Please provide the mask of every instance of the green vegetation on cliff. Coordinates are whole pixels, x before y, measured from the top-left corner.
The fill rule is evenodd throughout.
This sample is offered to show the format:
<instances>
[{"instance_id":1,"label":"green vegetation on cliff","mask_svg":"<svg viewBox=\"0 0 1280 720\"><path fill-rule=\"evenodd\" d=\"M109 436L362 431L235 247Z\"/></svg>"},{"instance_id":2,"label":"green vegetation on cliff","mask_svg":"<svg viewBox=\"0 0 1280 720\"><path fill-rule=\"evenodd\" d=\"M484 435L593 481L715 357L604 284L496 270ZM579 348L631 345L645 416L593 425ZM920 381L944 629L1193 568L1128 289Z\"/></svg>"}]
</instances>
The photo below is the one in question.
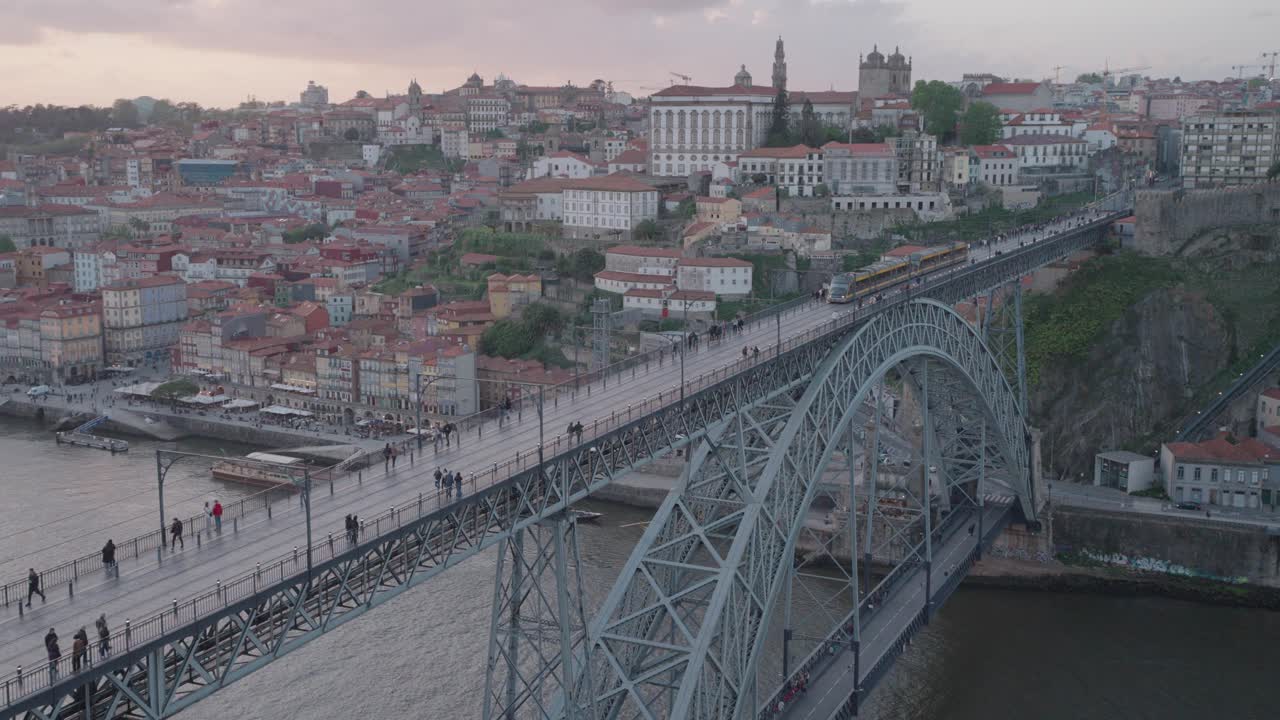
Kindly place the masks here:
<instances>
[{"instance_id":1,"label":"green vegetation on cliff","mask_svg":"<svg viewBox=\"0 0 1280 720\"><path fill-rule=\"evenodd\" d=\"M1028 383L1037 383L1043 366L1058 360L1082 360L1111 324L1136 302L1154 289L1172 286L1184 276L1168 259L1144 257L1128 253L1100 257L1087 263L1055 295L1039 294L1028 295L1024 304L1024 326Z\"/></svg>"}]
</instances>

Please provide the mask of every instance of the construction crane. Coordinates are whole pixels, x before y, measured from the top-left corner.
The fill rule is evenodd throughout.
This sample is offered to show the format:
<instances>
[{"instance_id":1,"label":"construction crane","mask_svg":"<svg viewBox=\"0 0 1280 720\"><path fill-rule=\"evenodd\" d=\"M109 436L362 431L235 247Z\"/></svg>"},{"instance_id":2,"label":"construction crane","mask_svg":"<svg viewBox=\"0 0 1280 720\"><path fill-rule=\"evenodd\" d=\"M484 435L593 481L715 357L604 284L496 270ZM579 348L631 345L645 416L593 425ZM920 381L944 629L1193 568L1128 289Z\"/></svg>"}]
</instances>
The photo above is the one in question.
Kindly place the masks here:
<instances>
[{"instance_id":1,"label":"construction crane","mask_svg":"<svg viewBox=\"0 0 1280 720\"><path fill-rule=\"evenodd\" d=\"M1231 66L1236 78L1241 80L1246 79L1246 70L1250 68L1255 68L1264 69L1266 65L1248 64L1240 64Z\"/></svg>"},{"instance_id":2,"label":"construction crane","mask_svg":"<svg viewBox=\"0 0 1280 720\"><path fill-rule=\"evenodd\" d=\"M674 77L682 80L686 85L690 85L692 82L692 77L688 75L672 71L669 71L669 74ZM672 84L674 85L674 80Z\"/></svg>"},{"instance_id":3,"label":"construction crane","mask_svg":"<svg viewBox=\"0 0 1280 720\"><path fill-rule=\"evenodd\" d=\"M1276 72L1277 56L1280 56L1280 51L1272 51L1270 52L1264 52L1260 55L1264 60L1269 57L1271 58L1269 65L1269 69L1268 78L1272 80L1276 79Z\"/></svg>"},{"instance_id":4,"label":"construction crane","mask_svg":"<svg viewBox=\"0 0 1280 720\"><path fill-rule=\"evenodd\" d=\"M1055 84L1060 84L1060 73L1061 69L1065 69L1071 66L1055 66L1052 68L1055 72Z\"/></svg>"},{"instance_id":5,"label":"construction crane","mask_svg":"<svg viewBox=\"0 0 1280 720\"><path fill-rule=\"evenodd\" d=\"M1112 75L1117 75L1127 73L1140 71L1149 69L1152 66L1138 66L1114 69L1110 69L1104 66L1104 69L1101 75L1105 78Z\"/></svg>"}]
</instances>

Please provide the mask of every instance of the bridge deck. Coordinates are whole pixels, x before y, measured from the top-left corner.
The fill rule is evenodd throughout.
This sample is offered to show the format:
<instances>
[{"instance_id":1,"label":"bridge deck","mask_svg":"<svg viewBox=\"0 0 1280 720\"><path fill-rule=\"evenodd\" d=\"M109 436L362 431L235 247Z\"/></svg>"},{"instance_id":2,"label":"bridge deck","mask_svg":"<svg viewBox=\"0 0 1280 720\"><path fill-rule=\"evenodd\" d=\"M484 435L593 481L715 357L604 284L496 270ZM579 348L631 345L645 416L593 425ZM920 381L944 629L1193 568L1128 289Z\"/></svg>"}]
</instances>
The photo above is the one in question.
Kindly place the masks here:
<instances>
[{"instance_id":1,"label":"bridge deck","mask_svg":"<svg viewBox=\"0 0 1280 720\"><path fill-rule=\"evenodd\" d=\"M51 627L58 628L65 656L69 654L72 633L83 625L91 630L98 613L105 613L113 631L121 629L126 618L136 619L166 609L172 601L210 590L216 582L252 570L255 563L272 564L293 546L305 547L305 521L299 502L276 507L270 518L263 512L243 519L235 533L227 522L220 536L205 536L197 548L189 537L185 550L121 562L119 579L105 577L99 572L79 579L72 599L65 586L44 588L49 602L39 602L21 617L14 602L0 611L0 678L12 677L12 669L21 664L29 673L44 666L43 634ZM429 445L415 463L401 456L396 470L384 475L380 466L366 471L363 484L339 483L331 497L327 484L314 488L312 507L315 545L326 544L329 532L338 546L342 541L342 516L352 512L368 518L421 495L431 508L446 501L433 487L431 473L438 465L462 471L468 479L467 495L496 478L487 472L494 464L510 460L518 448L528 458L538 441L537 411L526 407L522 421L509 423L502 431L491 425L479 437L468 431L461 445L434 453ZM619 379L609 378L607 389L595 382L588 395L585 385L573 400L565 396L546 408L545 435L549 443L562 434L570 421L583 422L589 440L593 422L661 392L669 393L679 385L679 364L668 359L662 366L653 363ZM704 341L699 352L689 354L685 363L686 381L742 362L742 347L760 346L764 358L775 341L779 326L770 318L714 346ZM853 307L810 303L781 318L781 337L786 340L832 320L832 315L853 312ZM980 262L1000 251L1018 247L1017 236L973 253ZM299 563L305 568L305 551L299 550Z\"/></svg>"},{"instance_id":2,"label":"bridge deck","mask_svg":"<svg viewBox=\"0 0 1280 720\"><path fill-rule=\"evenodd\" d=\"M858 663L859 677L865 692L875 683L873 677L882 658L894 652L900 637L917 620L925 602L926 586L924 568L920 568L900 583L882 604L865 614L861 634L861 656ZM810 677L807 689L786 703L780 716L793 720L827 720L839 714L854 690L854 653L845 646L837 655L829 659ZM975 509L960 528L934 548L931 587L936 609L948 594L946 585L953 571L965 572L964 561L975 549L980 539L965 530L978 521ZM986 505L984 509L984 528L998 527L1005 515L1011 511L1008 503Z\"/></svg>"}]
</instances>

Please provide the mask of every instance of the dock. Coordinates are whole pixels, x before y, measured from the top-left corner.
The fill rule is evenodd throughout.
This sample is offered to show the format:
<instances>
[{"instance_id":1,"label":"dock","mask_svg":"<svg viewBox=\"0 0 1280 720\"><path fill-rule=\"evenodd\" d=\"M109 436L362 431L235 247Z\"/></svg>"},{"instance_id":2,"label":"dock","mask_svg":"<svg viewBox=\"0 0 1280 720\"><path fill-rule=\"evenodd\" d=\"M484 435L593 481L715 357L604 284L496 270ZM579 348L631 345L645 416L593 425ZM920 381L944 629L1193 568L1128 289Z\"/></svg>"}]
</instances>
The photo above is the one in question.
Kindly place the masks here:
<instances>
[{"instance_id":1,"label":"dock","mask_svg":"<svg viewBox=\"0 0 1280 720\"><path fill-rule=\"evenodd\" d=\"M71 431L61 431L56 433L55 438L58 444L64 443L107 450L114 454L128 451L129 445L127 441L94 435L87 432L109 419L105 414L94 418Z\"/></svg>"}]
</instances>

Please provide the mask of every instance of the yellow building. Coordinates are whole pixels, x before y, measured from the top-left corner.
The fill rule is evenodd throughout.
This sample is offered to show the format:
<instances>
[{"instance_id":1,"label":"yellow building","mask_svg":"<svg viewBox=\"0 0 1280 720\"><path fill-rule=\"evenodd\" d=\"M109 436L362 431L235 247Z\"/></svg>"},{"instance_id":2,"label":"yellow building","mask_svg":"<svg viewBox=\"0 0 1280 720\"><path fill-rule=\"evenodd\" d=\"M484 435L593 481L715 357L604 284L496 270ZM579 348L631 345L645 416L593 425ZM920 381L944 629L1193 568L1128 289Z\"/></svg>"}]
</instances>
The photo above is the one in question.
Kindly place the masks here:
<instances>
[{"instance_id":1,"label":"yellow building","mask_svg":"<svg viewBox=\"0 0 1280 720\"><path fill-rule=\"evenodd\" d=\"M737 222L742 214L742 203L738 200L733 198L703 197L696 197L696 221L701 222L708 222L717 224Z\"/></svg>"},{"instance_id":2,"label":"yellow building","mask_svg":"<svg viewBox=\"0 0 1280 720\"><path fill-rule=\"evenodd\" d=\"M535 301L542 296L541 278L535 274L507 276L496 272L487 278L488 286L489 310L496 320L509 317L516 309Z\"/></svg>"},{"instance_id":3,"label":"yellow building","mask_svg":"<svg viewBox=\"0 0 1280 720\"><path fill-rule=\"evenodd\" d=\"M95 379L103 367L103 341L101 308L95 303L88 302L74 303L67 302L44 310L40 315L41 356L53 379L58 382Z\"/></svg>"}]
</instances>

